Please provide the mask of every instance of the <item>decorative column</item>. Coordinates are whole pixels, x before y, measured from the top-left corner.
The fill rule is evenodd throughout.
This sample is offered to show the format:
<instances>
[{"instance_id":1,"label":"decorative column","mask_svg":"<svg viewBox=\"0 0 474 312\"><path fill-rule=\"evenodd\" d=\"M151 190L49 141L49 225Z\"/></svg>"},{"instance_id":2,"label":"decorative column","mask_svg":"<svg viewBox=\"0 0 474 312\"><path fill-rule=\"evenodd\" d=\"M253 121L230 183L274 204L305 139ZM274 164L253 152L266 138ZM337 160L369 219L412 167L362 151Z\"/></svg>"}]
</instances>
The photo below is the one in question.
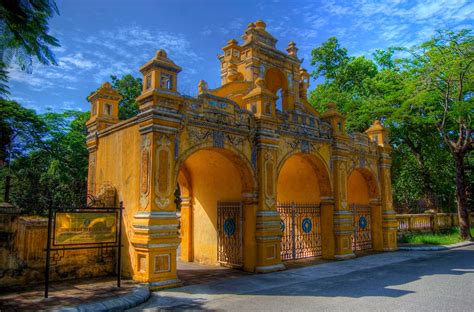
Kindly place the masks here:
<instances>
[{"instance_id":1,"label":"decorative column","mask_svg":"<svg viewBox=\"0 0 474 312\"><path fill-rule=\"evenodd\" d=\"M335 247L335 254L334 258L340 260L350 259L355 257L352 248L353 222L352 217L352 213L347 202L347 163L346 150L338 148L336 143L336 147L333 149L332 164L332 172L334 192L334 225Z\"/></svg>"},{"instance_id":2,"label":"decorative column","mask_svg":"<svg viewBox=\"0 0 474 312\"><path fill-rule=\"evenodd\" d=\"M177 92L177 73L182 69L169 59L165 51L159 49L154 57L139 69L144 76L142 93L137 99L140 110L137 120L141 139L140 165L140 178L139 185L140 197L138 211L135 212L133 220L133 236L131 240L135 252L132 259L134 274L133 279L145 282L153 289L176 286L180 284L176 271L176 251L180 241L178 234L178 222L174 200L174 193L176 185L174 171L179 141L176 138L179 132L181 117L177 112L184 99Z\"/></svg>"},{"instance_id":3,"label":"decorative column","mask_svg":"<svg viewBox=\"0 0 474 312\"><path fill-rule=\"evenodd\" d=\"M340 260L356 257L352 249L352 236L353 234L352 213L347 201L347 185L348 155L349 151L348 147L349 139L345 130L345 120L342 114L337 111L335 103L328 103L328 109L323 115L323 119L327 120L331 124L333 141L332 150L331 165L333 185L334 203L334 214L333 219L334 229L335 251L334 258Z\"/></svg>"},{"instance_id":4,"label":"decorative column","mask_svg":"<svg viewBox=\"0 0 474 312\"><path fill-rule=\"evenodd\" d=\"M97 190L96 180L97 156L97 151L99 144L98 132L119 122L118 113L119 107L119 103L122 98L118 92L112 87L110 83L106 82L88 97L88 101L91 103L90 117L86 124L88 132L86 143L89 154L88 183L88 187L87 190L88 194L95 194Z\"/></svg>"},{"instance_id":5,"label":"decorative column","mask_svg":"<svg viewBox=\"0 0 474 312\"><path fill-rule=\"evenodd\" d=\"M396 213L393 209L393 205L391 181L391 159L390 155L391 149L388 132L382 125L380 121L375 120L371 127L365 131L372 142L374 142L378 145L379 163L379 175L381 194L383 245L383 251L390 251L397 250L397 233L398 223L396 217Z\"/></svg>"},{"instance_id":6,"label":"decorative column","mask_svg":"<svg viewBox=\"0 0 474 312\"><path fill-rule=\"evenodd\" d=\"M141 128L142 143L140 179L140 197L139 210L135 213L133 221L133 237L131 241L135 251L135 259L132 259L134 271L133 279L148 283L153 288L159 288L176 286L180 284L176 272L176 251L179 244L178 227L178 222L174 200L174 184L172 175L174 166L173 147L174 142L173 135L167 133L151 131L150 127L145 126Z\"/></svg>"},{"instance_id":7,"label":"decorative column","mask_svg":"<svg viewBox=\"0 0 474 312\"><path fill-rule=\"evenodd\" d=\"M281 260L281 239L282 233L280 227L280 216L276 209L276 184L277 174L276 170L277 166L276 161L277 157L278 137L274 128L275 124L270 119L266 119L263 115L258 121L257 136L257 172L259 189L258 198L258 209L256 213L256 241L257 247L255 271L261 273L286 269Z\"/></svg>"},{"instance_id":8,"label":"decorative column","mask_svg":"<svg viewBox=\"0 0 474 312\"><path fill-rule=\"evenodd\" d=\"M391 159L389 155L390 146L384 146L381 154L380 165L379 164L381 184L382 216L383 245L383 251L393 251L398 249L397 242L397 233L398 223L396 217L396 213L393 208L392 190L391 183Z\"/></svg>"}]
</instances>

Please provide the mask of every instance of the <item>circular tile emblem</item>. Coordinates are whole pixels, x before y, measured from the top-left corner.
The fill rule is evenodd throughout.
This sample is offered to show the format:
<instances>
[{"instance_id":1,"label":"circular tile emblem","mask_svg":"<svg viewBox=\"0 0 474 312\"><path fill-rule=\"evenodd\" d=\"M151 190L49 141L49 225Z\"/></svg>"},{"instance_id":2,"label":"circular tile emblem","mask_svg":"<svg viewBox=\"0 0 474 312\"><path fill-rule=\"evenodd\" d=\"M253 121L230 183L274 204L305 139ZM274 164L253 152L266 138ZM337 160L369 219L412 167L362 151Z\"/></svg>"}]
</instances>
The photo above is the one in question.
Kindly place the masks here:
<instances>
[{"instance_id":1,"label":"circular tile emblem","mask_svg":"<svg viewBox=\"0 0 474 312\"><path fill-rule=\"evenodd\" d=\"M281 232L284 232L286 227L284 222L282 218L280 221L280 228Z\"/></svg>"},{"instance_id":2,"label":"circular tile emblem","mask_svg":"<svg viewBox=\"0 0 474 312\"><path fill-rule=\"evenodd\" d=\"M233 218L229 218L224 221L224 231L227 236L233 236L236 230L236 224L234 219Z\"/></svg>"},{"instance_id":3,"label":"circular tile emblem","mask_svg":"<svg viewBox=\"0 0 474 312\"><path fill-rule=\"evenodd\" d=\"M367 225L367 221L365 217L363 216L359 218L359 226L361 229L365 229Z\"/></svg>"},{"instance_id":4,"label":"circular tile emblem","mask_svg":"<svg viewBox=\"0 0 474 312\"><path fill-rule=\"evenodd\" d=\"M311 232L312 228L312 223L310 218L307 218L303 219L302 223L302 227L303 231L307 234Z\"/></svg>"}]
</instances>

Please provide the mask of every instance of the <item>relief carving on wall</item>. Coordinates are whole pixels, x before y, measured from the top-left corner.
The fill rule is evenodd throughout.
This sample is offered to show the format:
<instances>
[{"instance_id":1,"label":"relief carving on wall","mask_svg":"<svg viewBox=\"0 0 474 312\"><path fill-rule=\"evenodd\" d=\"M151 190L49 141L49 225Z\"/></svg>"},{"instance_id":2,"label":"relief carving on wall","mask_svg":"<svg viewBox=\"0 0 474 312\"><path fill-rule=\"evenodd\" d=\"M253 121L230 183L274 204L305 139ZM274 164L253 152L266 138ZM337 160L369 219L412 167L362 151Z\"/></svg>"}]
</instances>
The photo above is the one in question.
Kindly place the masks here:
<instances>
[{"instance_id":1,"label":"relief carving on wall","mask_svg":"<svg viewBox=\"0 0 474 312\"><path fill-rule=\"evenodd\" d=\"M273 158L272 154L270 152L266 152L264 158L265 159L264 164L265 173L264 178L264 186L265 198L265 202L268 208L273 208L273 207L275 203L275 184L274 186L275 176L274 169Z\"/></svg>"},{"instance_id":2,"label":"relief carving on wall","mask_svg":"<svg viewBox=\"0 0 474 312\"><path fill-rule=\"evenodd\" d=\"M89 157L89 170L88 175L89 173L88 182L88 192L92 194L96 193L95 192L96 176L96 153L92 153Z\"/></svg>"},{"instance_id":3,"label":"relief carving on wall","mask_svg":"<svg viewBox=\"0 0 474 312\"><path fill-rule=\"evenodd\" d=\"M148 204L148 196L150 185L150 147L151 143L149 137L145 136L142 140L141 152L140 163L140 206L143 210Z\"/></svg>"},{"instance_id":4,"label":"relief carving on wall","mask_svg":"<svg viewBox=\"0 0 474 312\"><path fill-rule=\"evenodd\" d=\"M155 182L155 194L156 196L154 201L157 206L161 209L165 209L169 205L170 201L169 199L171 187L170 185L171 179L171 160L172 156L171 149L171 142L169 137L165 135L162 135L157 138L156 143L155 164L156 162L157 167L155 171L154 184Z\"/></svg>"}]
</instances>

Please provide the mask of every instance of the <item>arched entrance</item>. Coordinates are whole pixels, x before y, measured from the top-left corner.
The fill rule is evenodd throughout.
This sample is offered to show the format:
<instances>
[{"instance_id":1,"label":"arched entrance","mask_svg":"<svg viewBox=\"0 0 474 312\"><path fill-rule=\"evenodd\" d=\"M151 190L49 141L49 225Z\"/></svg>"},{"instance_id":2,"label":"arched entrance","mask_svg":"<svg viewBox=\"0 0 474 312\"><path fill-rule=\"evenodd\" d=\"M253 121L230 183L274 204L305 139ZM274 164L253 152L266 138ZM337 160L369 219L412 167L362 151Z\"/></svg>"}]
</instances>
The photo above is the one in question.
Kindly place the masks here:
<instances>
[{"instance_id":1,"label":"arched entrance","mask_svg":"<svg viewBox=\"0 0 474 312\"><path fill-rule=\"evenodd\" d=\"M192 152L178 164L179 168L176 181L180 191L181 218L180 223L181 245L181 260L188 262L193 261L198 263L215 265L219 263L226 266L239 267L244 266L244 245L250 243L244 240L245 227L243 215L242 195L253 191L255 186L251 170L241 156L229 150L213 148L197 149Z\"/></svg>"},{"instance_id":2,"label":"arched entrance","mask_svg":"<svg viewBox=\"0 0 474 312\"><path fill-rule=\"evenodd\" d=\"M374 221L377 217L377 212L371 207L371 203L379 198L379 195L376 181L373 173L367 169L355 168L348 177L347 188L347 197L350 209L352 213L353 226L352 245L353 252L372 250L374 246L373 242L374 232Z\"/></svg>"},{"instance_id":3,"label":"arched entrance","mask_svg":"<svg viewBox=\"0 0 474 312\"><path fill-rule=\"evenodd\" d=\"M293 155L286 159L280 167L277 184L277 209L281 216L282 243L281 254L282 260L292 260L311 257L318 257L322 255L323 244L321 214L321 197L330 196L330 181L327 169L321 159L313 155L299 153Z\"/></svg>"}]
</instances>

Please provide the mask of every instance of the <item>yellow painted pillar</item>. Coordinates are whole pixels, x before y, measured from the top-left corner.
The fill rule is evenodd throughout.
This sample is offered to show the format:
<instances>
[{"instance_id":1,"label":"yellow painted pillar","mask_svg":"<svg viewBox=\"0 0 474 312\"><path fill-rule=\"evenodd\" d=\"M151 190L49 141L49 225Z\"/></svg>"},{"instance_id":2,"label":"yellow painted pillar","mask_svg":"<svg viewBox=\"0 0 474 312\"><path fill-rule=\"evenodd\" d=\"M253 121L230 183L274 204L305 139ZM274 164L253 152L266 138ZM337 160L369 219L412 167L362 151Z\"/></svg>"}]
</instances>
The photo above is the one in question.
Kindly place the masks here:
<instances>
[{"instance_id":1,"label":"yellow painted pillar","mask_svg":"<svg viewBox=\"0 0 474 312\"><path fill-rule=\"evenodd\" d=\"M277 153L278 139L273 136L274 129L267 129L268 125L259 125L261 126L257 131L257 172L259 189L258 192L258 207L256 213L256 266L255 271L261 273L286 269L281 260L281 240L282 234L280 228L280 216L276 209L276 203Z\"/></svg>"},{"instance_id":2,"label":"yellow painted pillar","mask_svg":"<svg viewBox=\"0 0 474 312\"><path fill-rule=\"evenodd\" d=\"M152 127L141 127L141 135L140 184L140 208L134 215L132 226L133 230L132 245L135 251L132 265L134 270L133 279L147 283L153 289L176 286L180 284L176 271L176 251L179 244L178 225L174 200L174 183L173 178L174 158L173 154L174 146L174 134L155 132Z\"/></svg>"},{"instance_id":3,"label":"yellow painted pillar","mask_svg":"<svg viewBox=\"0 0 474 312\"><path fill-rule=\"evenodd\" d=\"M258 195L251 193L243 193L242 196L243 222L243 270L250 272L254 272L256 267L257 246L256 239L256 214L258 207Z\"/></svg>"},{"instance_id":4,"label":"yellow painted pillar","mask_svg":"<svg viewBox=\"0 0 474 312\"><path fill-rule=\"evenodd\" d=\"M386 145L381 149L380 172L381 185L382 215L383 243L383 251L393 251L398 249L397 244L397 235L398 223L396 217L396 213L393 208L392 190L391 183L391 174L390 170L391 164L391 159L389 154L390 150L390 146Z\"/></svg>"},{"instance_id":5,"label":"yellow painted pillar","mask_svg":"<svg viewBox=\"0 0 474 312\"><path fill-rule=\"evenodd\" d=\"M335 250L334 227L334 199L331 197L321 197L321 224L322 246L322 257L325 259L334 259L335 255Z\"/></svg>"},{"instance_id":6,"label":"yellow painted pillar","mask_svg":"<svg viewBox=\"0 0 474 312\"><path fill-rule=\"evenodd\" d=\"M332 159L332 170L334 189L334 225L335 247L335 254L334 258L338 260L343 260L353 258L356 256L353 252L352 247L353 223L352 218L352 213L347 202L347 159L344 150L335 149Z\"/></svg>"},{"instance_id":7,"label":"yellow painted pillar","mask_svg":"<svg viewBox=\"0 0 474 312\"><path fill-rule=\"evenodd\" d=\"M182 261L189 262L193 262L193 229L192 222L193 224L192 207L192 197L185 197L181 196L181 226L180 230L181 234L181 241L180 245L181 249L181 254L180 256Z\"/></svg>"},{"instance_id":8,"label":"yellow painted pillar","mask_svg":"<svg viewBox=\"0 0 474 312\"><path fill-rule=\"evenodd\" d=\"M382 219L382 211L381 200L378 198L374 198L369 200L370 209L371 213L371 218L372 240L372 244L373 250L378 251L383 251L383 242Z\"/></svg>"}]
</instances>

